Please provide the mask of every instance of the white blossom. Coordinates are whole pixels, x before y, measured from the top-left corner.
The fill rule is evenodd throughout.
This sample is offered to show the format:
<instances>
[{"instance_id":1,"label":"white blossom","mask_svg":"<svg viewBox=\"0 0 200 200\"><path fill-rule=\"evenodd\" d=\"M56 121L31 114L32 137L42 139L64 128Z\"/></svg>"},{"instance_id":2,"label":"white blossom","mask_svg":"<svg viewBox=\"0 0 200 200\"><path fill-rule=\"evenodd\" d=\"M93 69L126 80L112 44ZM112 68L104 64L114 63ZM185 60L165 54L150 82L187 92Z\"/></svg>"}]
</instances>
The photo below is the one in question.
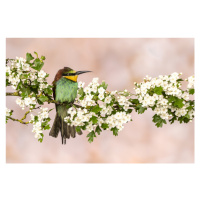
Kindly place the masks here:
<instances>
[{"instance_id":1,"label":"white blossom","mask_svg":"<svg viewBox=\"0 0 200 200\"><path fill-rule=\"evenodd\" d=\"M187 78L189 79L187 79L188 83L187 88L190 89L194 88L194 84L195 80L194 75Z\"/></svg>"},{"instance_id":2,"label":"white blossom","mask_svg":"<svg viewBox=\"0 0 200 200\"><path fill-rule=\"evenodd\" d=\"M112 90L111 95L115 95L117 92L117 90L114 91L113 92Z\"/></svg>"},{"instance_id":3,"label":"white blossom","mask_svg":"<svg viewBox=\"0 0 200 200\"><path fill-rule=\"evenodd\" d=\"M103 100L104 98L104 94L101 94L101 92L98 96L99 100Z\"/></svg>"},{"instance_id":4,"label":"white blossom","mask_svg":"<svg viewBox=\"0 0 200 200\"><path fill-rule=\"evenodd\" d=\"M89 87L85 87L84 90L85 93L88 94L91 92L91 88Z\"/></svg>"},{"instance_id":5,"label":"white blossom","mask_svg":"<svg viewBox=\"0 0 200 200\"><path fill-rule=\"evenodd\" d=\"M6 109L6 116L10 116L10 114L11 110L7 108Z\"/></svg>"},{"instance_id":6,"label":"white blossom","mask_svg":"<svg viewBox=\"0 0 200 200\"><path fill-rule=\"evenodd\" d=\"M106 97L104 102L109 104L110 103L112 99L111 96L108 96Z\"/></svg>"},{"instance_id":7,"label":"white blossom","mask_svg":"<svg viewBox=\"0 0 200 200\"><path fill-rule=\"evenodd\" d=\"M98 90L99 94L104 94L105 90L103 87L100 87Z\"/></svg>"},{"instance_id":8,"label":"white blossom","mask_svg":"<svg viewBox=\"0 0 200 200\"><path fill-rule=\"evenodd\" d=\"M29 69L29 67L30 65L26 63L24 64L23 64L22 68L24 71L28 71Z\"/></svg>"},{"instance_id":9,"label":"white blossom","mask_svg":"<svg viewBox=\"0 0 200 200\"><path fill-rule=\"evenodd\" d=\"M39 90L41 91L49 86L48 85L48 84L41 83L39 87Z\"/></svg>"},{"instance_id":10,"label":"white blossom","mask_svg":"<svg viewBox=\"0 0 200 200\"><path fill-rule=\"evenodd\" d=\"M97 77L95 78L93 78L92 83L97 84L99 80L99 78Z\"/></svg>"},{"instance_id":11,"label":"white blossom","mask_svg":"<svg viewBox=\"0 0 200 200\"><path fill-rule=\"evenodd\" d=\"M85 83L80 81L79 83L78 81L78 88L80 88L84 87Z\"/></svg>"},{"instance_id":12,"label":"white blossom","mask_svg":"<svg viewBox=\"0 0 200 200\"><path fill-rule=\"evenodd\" d=\"M30 77L29 77L31 81L35 81L33 80L37 79L37 75L36 77L35 73L30 73ZM32 82L32 84L33 84L33 83Z\"/></svg>"},{"instance_id":13,"label":"white blossom","mask_svg":"<svg viewBox=\"0 0 200 200\"><path fill-rule=\"evenodd\" d=\"M46 74L43 70L40 70L38 73L38 77L41 78L45 78Z\"/></svg>"},{"instance_id":14,"label":"white blossom","mask_svg":"<svg viewBox=\"0 0 200 200\"><path fill-rule=\"evenodd\" d=\"M37 133L33 136L37 139L38 139L42 138L41 134L39 133Z\"/></svg>"},{"instance_id":15,"label":"white blossom","mask_svg":"<svg viewBox=\"0 0 200 200\"><path fill-rule=\"evenodd\" d=\"M10 74L11 72L10 67L8 66L6 66L6 72Z\"/></svg>"},{"instance_id":16,"label":"white blossom","mask_svg":"<svg viewBox=\"0 0 200 200\"><path fill-rule=\"evenodd\" d=\"M86 130L89 132L93 131L93 126L91 122L87 125Z\"/></svg>"}]
</instances>

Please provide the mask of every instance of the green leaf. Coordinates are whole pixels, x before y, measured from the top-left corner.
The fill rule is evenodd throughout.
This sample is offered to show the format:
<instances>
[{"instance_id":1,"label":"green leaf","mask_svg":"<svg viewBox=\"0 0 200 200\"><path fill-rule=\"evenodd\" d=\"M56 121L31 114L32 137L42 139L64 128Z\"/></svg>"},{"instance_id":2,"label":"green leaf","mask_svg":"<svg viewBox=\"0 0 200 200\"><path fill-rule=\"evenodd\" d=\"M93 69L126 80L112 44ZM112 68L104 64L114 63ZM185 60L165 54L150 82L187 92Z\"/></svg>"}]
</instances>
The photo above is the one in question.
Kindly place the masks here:
<instances>
[{"instance_id":1,"label":"green leaf","mask_svg":"<svg viewBox=\"0 0 200 200\"><path fill-rule=\"evenodd\" d=\"M166 124L166 120L162 119L159 115L155 114L153 117L153 120L152 120L156 125L158 127L162 127L164 122L164 124Z\"/></svg>"},{"instance_id":2,"label":"green leaf","mask_svg":"<svg viewBox=\"0 0 200 200\"><path fill-rule=\"evenodd\" d=\"M173 96L169 96L168 101L170 103L171 103L177 100L177 97Z\"/></svg>"},{"instance_id":3,"label":"green leaf","mask_svg":"<svg viewBox=\"0 0 200 200\"><path fill-rule=\"evenodd\" d=\"M99 112L103 109L98 106L100 105L96 105L96 107L95 105L91 111L97 114Z\"/></svg>"},{"instance_id":4,"label":"green leaf","mask_svg":"<svg viewBox=\"0 0 200 200\"><path fill-rule=\"evenodd\" d=\"M129 99L129 101L133 104L139 104L139 100L137 99Z\"/></svg>"},{"instance_id":5,"label":"green leaf","mask_svg":"<svg viewBox=\"0 0 200 200\"><path fill-rule=\"evenodd\" d=\"M195 93L195 89L189 89L189 94L193 95Z\"/></svg>"},{"instance_id":6,"label":"green leaf","mask_svg":"<svg viewBox=\"0 0 200 200\"><path fill-rule=\"evenodd\" d=\"M118 129L115 127L110 130L113 131L113 135L118 136Z\"/></svg>"},{"instance_id":7,"label":"green leaf","mask_svg":"<svg viewBox=\"0 0 200 200\"><path fill-rule=\"evenodd\" d=\"M87 127L89 123L87 122L85 122L83 127L82 125L81 128L82 130L86 130L86 126ZM76 116L76 115L75 114L75 116Z\"/></svg>"},{"instance_id":8,"label":"green leaf","mask_svg":"<svg viewBox=\"0 0 200 200\"><path fill-rule=\"evenodd\" d=\"M177 98L177 99L174 103L173 105L176 107L181 108L184 106L183 101L185 100L181 99Z\"/></svg>"},{"instance_id":9,"label":"green leaf","mask_svg":"<svg viewBox=\"0 0 200 200\"><path fill-rule=\"evenodd\" d=\"M173 124L177 118L175 117L177 116L172 116L174 117L169 120L170 124Z\"/></svg>"},{"instance_id":10,"label":"green leaf","mask_svg":"<svg viewBox=\"0 0 200 200\"><path fill-rule=\"evenodd\" d=\"M154 92L158 95L162 95L163 89L161 86L160 87L156 87L154 88Z\"/></svg>"},{"instance_id":11,"label":"green leaf","mask_svg":"<svg viewBox=\"0 0 200 200\"><path fill-rule=\"evenodd\" d=\"M9 86L10 84L8 79L6 79L6 86Z\"/></svg>"},{"instance_id":12,"label":"green leaf","mask_svg":"<svg viewBox=\"0 0 200 200\"><path fill-rule=\"evenodd\" d=\"M78 94L81 96L83 96L84 93L83 88L81 88L78 90Z\"/></svg>"},{"instance_id":13,"label":"green leaf","mask_svg":"<svg viewBox=\"0 0 200 200\"><path fill-rule=\"evenodd\" d=\"M104 80L101 85L105 90L106 90L108 86L109 85L105 83L105 82Z\"/></svg>"},{"instance_id":14,"label":"green leaf","mask_svg":"<svg viewBox=\"0 0 200 200\"><path fill-rule=\"evenodd\" d=\"M96 124L98 121L98 117L94 116L93 115L90 119L90 122L91 120L93 124Z\"/></svg>"},{"instance_id":15,"label":"green leaf","mask_svg":"<svg viewBox=\"0 0 200 200\"><path fill-rule=\"evenodd\" d=\"M180 123L185 122L183 123L188 123L190 120L188 117L182 116L178 118L178 120Z\"/></svg>"},{"instance_id":16,"label":"green leaf","mask_svg":"<svg viewBox=\"0 0 200 200\"><path fill-rule=\"evenodd\" d=\"M46 130L50 129L50 125L49 124L45 126L44 129L45 130Z\"/></svg>"},{"instance_id":17,"label":"green leaf","mask_svg":"<svg viewBox=\"0 0 200 200\"><path fill-rule=\"evenodd\" d=\"M32 68L38 71L40 71L42 68L44 64L45 63L41 62L39 58L36 58L34 61L34 65L36 66L32 66Z\"/></svg>"},{"instance_id":18,"label":"green leaf","mask_svg":"<svg viewBox=\"0 0 200 200\"><path fill-rule=\"evenodd\" d=\"M121 91L124 97L125 95L125 97L129 96L130 93L129 92Z\"/></svg>"},{"instance_id":19,"label":"green leaf","mask_svg":"<svg viewBox=\"0 0 200 200\"><path fill-rule=\"evenodd\" d=\"M46 59L45 56L41 56L41 60L45 60Z\"/></svg>"},{"instance_id":20,"label":"green leaf","mask_svg":"<svg viewBox=\"0 0 200 200\"><path fill-rule=\"evenodd\" d=\"M47 123L49 122L45 121L43 123L42 121L41 127L43 128L49 124Z\"/></svg>"},{"instance_id":21,"label":"green leaf","mask_svg":"<svg viewBox=\"0 0 200 200\"><path fill-rule=\"evenodd\" d=\"M138 111L138 114L143 114L145 111L146 110L148 109L144 107L142 107L142 104L138 104L140 105L136 106L136 111Z\"/></svg>"},{"instance_id":22,"label":"green leaf","mask_svg":"<svg viewBox=\"0 0 200 200\"><path fill-rule=\"evenodd\" d=\"M45 88L44 91L45 94L51 95L53 92L50 88Z\"/></svg>"},{"instance_id":23,"label":"green leaf","mask_svg":"<svg viewBox=\"0 0 200 200\"><path fill-rule=\"evenodd\" d=\"M29 61L34 59L34 58L30 53L26 53L26 61L29 62L31 62Z\"/></svg>"},{"instance_id":24,"label":"green leaf","mask_svg":"<svg viewBox=\"0 0 200 200\"><path fill-rule=\"evenodd\" d=\"M186 118L190 119L190 115L188 113L185 115L185 119Z\"/></svg>"},{"instance_id":25,"label":"green leaf","mask_svg":"<svg viewBox=\"0 0 200 200\"><path fill-rule=\"evenodd\" d=\"M95 132L93 131L91 132L86 136L89 137L88 140L90 143L93 142L93 138L96 137Z\"/></svg>"},{"instance_id":26,"label":"green leaf","mask_svg":"<svg viewBox=\"0 0 200 200\"><path fill-rule=\"evenodd\" d=\"M96 131L99 136L101 131L102 131L99 126L100 125L98 125L95 130L95 133Z\"/></svg>"},{"instance_id":27,"label":"green leaf","mask_svg":"<svg viewBox=\"0 0 200 200\"><path fill-rule=\"evenodd\" d=\"M47 97L43 95L38 98L41 102L44 102L48 100L48 97Z\"/></svg>"},{"instance_id":28,"label":"green leaf","mask_svg":"<svg viewBox=\"0 0 200 200\"><path fill-rule=\"evenodd\" d=\"M153 110L155 110L157 102L157 99L155 102L155 105L150 108Z\"/></svg>"},{"instance_id":29,"label":"green leaf","mask_svg":"<svg viewBox=\"0 0 200 200\"><path fill-rule=\"evenodd\" d=\"M36 121L38 121L38 116L34 116L34 121L38 122Z\"/></svg>"},{"instance_id":30,"label":"green leaf","mask_svg":"<svg viewBox=\"0 0 200 200\"><path fill-rule=\"evenodd\" d=\"M84 99L84 96L83 96L78 99L82 100Z\"/></svg>"},{"instance_id":31,"label":"green leaf","mask_svg":"<svg viewBox=\"0 0 200 200\"><path fill-rule=\"evenodd\" d=\"M193 110L193 105L192 107L191 105L187 107L187 109L188 111Z\"/></svg>"},{"instance_id":32,"label":"green leaf","mask_svg":"<svg viewBox=\"0 0 200 200\"><path fill-rule=\"evenodd\" d=\"M81 127L80 126L76 126L75 128L76 132L81 132Z\"/></svg>"},{"instance_id":33,"label":"green leaf","mask_svg":"<svg viewBox=\"0 0 200 200\"><path fill-rule=\"evenodd\" d=\"M131 109L129 109L125 112L129 114L132 113L133 110Z\"/></svg>"},{"instance_id":34,"label":"green leaf","mask_svg":"<svg viewBox=\"0 0 200 200\"><path fill-rule=\"evenodd\" d=\"M29 75L24 73L23 73L21 77L21 78L26 79L27 79Z\"/></svg>"},{"instance_id":35,"label":"green leaf","mask_svg":"<svg viewBox=\"0 0 200 200\"><path fill-rule=\"evenodd\" d=\"M42 138L38 139L39 142L42 143L43 139L44 138Z\"/></svg>"},{"instance_id":36,"label":"green leaf","mask_svg":"<svg viewBox=\"0 0 200 200\"><path fill-rule=\"evenodd\" d=\"M102 123L101 127L105 130L105 129L109 128L109 125L106 123Z\"/></svg>"},{"instance_id":37,"label":"green leaf","mask_svg":"<svg viewBox=\"0 0 200 200\"><path fill-rule=\"evenodd\" d=\"M41 133L39 134L43 137L41 138L40 138L37 140L41 143L43 140L44 135Z\"/></svg>"},{"instance_id":38,"label":"green leaf","mask_svg":"<svg viewBox=\"0 0 200 200\"><path fill-rule=\"evenodd\" d=\"M34 55L35 53L38 59L38 53L34 51Z\"/></svg>"},{"instance_id":39,"label":"green leaf","mask_svg":"<svg viewBox=\"0 0 200 200\"><path fill-rule=\"evenodd\" d=\"M20 90L21 87L23 87L22 84L22 82L20 81L17 86L16 90Z\"/></svg>"},{"instance_id":40,"label":"green leaf","mask_svg":"<svg viewBox=\"0 0 200 200\"><path fill-rule=\"evenodd\" d=\"M21 92L21 96L22 98L29 97L27 96L31 93L31 89L29 87L25 88L27 87L22 87L21 90L22 94Z\"/></svg>"},{"instance_id":41,"label":"green leaf","mask_svg":"<svg viewBox=\"0 0 200 200\"><path fill-rule=\"evenodd\" d=\"M184 81L183 79L177 79L177 82Z\"/></svg>"},{"instance_id":42,"label":"green leaf","mask_svg":"<svg viewBox=\"0 0 200 200\"><path fill-rule=\"evenodd\" d=\"M93 99L94 101L98 101L98 95L97 97L93 91L92 94L94 94Z\"/></svg>"}]
</instances>

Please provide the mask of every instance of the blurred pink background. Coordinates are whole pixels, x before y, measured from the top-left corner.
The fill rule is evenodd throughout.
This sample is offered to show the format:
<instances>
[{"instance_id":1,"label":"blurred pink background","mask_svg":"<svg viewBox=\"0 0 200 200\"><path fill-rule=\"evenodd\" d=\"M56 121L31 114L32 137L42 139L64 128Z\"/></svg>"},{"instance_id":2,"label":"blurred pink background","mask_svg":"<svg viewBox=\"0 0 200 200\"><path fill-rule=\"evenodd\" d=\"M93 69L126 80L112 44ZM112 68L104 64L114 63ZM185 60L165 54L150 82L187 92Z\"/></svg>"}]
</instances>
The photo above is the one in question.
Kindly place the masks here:
<instances>
[{"instance_id":1,"label":"blurred pink background","mask_svg":"<svg viewBox=\"0 0 200 200\"><path fill-rule=\"evenodd\" d=\"M52 82L57 71L65 66L69 66L76 70L90 70L94 72L79 76L78 81L83 81L87 84L91 81L93 77L99 77L100 81L105 80L109 85L108 90L132 90L134 86L133 82L141 82L146 75L154 77L160 75L166 75L176 72L182 72L184 79L194 74L194 39L186 39L182 38L178 39L121 39L115 38L111 39L81 38L56 38L8 38L6 41L6 58L25 57L27 52L34 54L34 51L38 52L39 56L44 55L46 58L43 70L51 75L48 78L49 85ZM147 111L143 114L139 115L134 112L132 114L133 121L126 124L124 128L117 137L113 136L111 132L105 131L98 135L91 144L86 139L87 132L73 139L67 140L67 145L61 145L61 137L55 138L48 136L49 132L48 130L44 132L44 139L43 143L39 143L34 137L34 133L32 133L32 125L25 125L9 120L6 126L6 153L7 163L190 163L194 162L194 122L187 124L174 123L173 125L164 125L163 128L157 128L152 121L153 111ZM12 117L21 118L24 112L15 102L17 97L6 97L7 103L7 107L15 111ZM55 115L55 109L50 114L52 125ZM54 104L44 104L50 108L54 108ZM7 91L13 91L10 87Z\"/></svg>"}]
</instances>

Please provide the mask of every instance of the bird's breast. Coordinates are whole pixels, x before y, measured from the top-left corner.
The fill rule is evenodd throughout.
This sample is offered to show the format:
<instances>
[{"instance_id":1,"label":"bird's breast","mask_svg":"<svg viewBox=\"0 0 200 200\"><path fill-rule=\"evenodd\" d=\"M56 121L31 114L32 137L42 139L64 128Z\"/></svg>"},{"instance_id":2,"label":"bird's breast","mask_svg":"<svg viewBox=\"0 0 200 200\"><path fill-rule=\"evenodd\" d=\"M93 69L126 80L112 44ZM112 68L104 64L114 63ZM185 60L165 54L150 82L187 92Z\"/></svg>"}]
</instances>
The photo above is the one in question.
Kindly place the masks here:
<instances>
[{"instance_id":1,"label":"bird's breast","mask_svg":"<svg viewBox=\"0 0 200 200\"><path fill-rule=\"evenodd\" d=\"M74 82L63 77L61 79L56 82L55 96L55 100L61 102L73 102L75 99L77 95L78 83L76 82Z\"/></svg>"}]
</instances>

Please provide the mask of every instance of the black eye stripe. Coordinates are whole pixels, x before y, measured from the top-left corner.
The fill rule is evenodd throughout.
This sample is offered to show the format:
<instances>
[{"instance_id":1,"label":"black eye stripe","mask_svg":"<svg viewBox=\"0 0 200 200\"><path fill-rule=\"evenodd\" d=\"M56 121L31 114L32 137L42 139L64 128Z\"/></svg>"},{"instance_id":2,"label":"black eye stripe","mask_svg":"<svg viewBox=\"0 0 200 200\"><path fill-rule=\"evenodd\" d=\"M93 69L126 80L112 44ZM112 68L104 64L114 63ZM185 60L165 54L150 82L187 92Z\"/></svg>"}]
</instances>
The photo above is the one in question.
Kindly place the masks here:
<instances>
[{"instance_id":1,"label":"black eye stripe","mask_svg":"<svg viewBox=\"0 0 200 200\"><path fill-rule=\"evenodd\" d=\"M63 76L75 76L77 74L75 73L63 73Z\"/></svg>"}]
</instances>

